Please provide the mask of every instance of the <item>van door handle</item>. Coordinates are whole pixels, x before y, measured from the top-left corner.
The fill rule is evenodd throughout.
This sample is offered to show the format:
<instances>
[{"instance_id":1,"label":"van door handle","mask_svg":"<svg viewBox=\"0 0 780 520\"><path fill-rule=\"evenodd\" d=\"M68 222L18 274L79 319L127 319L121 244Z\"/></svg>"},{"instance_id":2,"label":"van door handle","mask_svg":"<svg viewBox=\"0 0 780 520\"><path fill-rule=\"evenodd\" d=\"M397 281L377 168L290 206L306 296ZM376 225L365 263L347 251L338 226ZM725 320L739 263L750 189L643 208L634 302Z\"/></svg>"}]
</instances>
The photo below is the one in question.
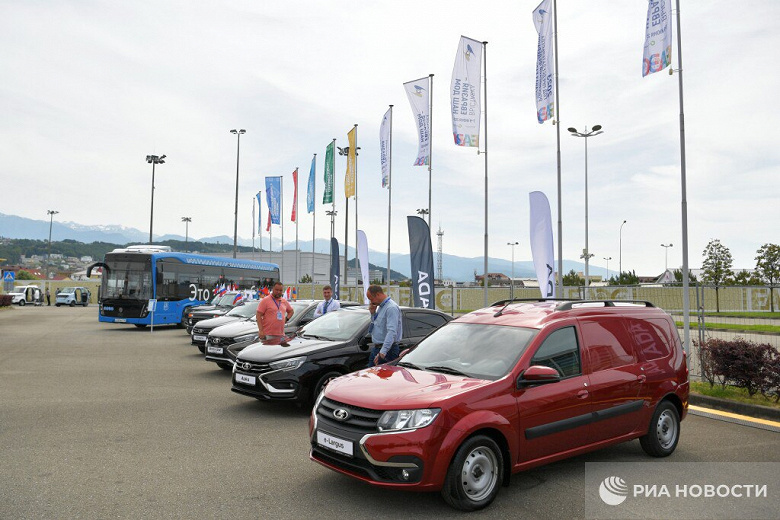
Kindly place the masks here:
<instances>
[{"instance_id":1,"label":"van door handle","mask_svg":"<svg viewBox=\"0 0 780 520\"><path fill-rule=\"evenodd\" d=\"M580 399L584 399L588 397L589 396L589 392L586 390L580 390L577 394L577 398Z\"/></svg>"},{"instance_id":2,"label":"van door handle","mask_svg":"<svg viewBox=\"0 0 780 520\"><path fill-rule=\"evenodd\" d=\"M642 374L638 376L637 379L640 383L644 383L646 380L646 375Z\"/></svg>"}]
</instances>

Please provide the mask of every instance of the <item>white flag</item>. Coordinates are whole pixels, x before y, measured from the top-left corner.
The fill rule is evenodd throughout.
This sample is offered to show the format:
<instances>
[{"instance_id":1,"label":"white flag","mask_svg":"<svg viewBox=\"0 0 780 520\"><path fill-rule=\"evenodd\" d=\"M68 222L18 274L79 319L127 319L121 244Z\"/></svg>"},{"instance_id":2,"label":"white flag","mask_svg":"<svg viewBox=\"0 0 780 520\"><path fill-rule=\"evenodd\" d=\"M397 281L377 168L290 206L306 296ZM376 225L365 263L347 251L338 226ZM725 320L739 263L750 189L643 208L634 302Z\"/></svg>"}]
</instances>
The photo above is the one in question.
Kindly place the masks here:
<instances>
[{"instance_id":1,"label":"white flag","mask_svg":"<svg viewBox=\"0 0 780 520\"><path fill-rule=\"evenodd\" d=\"M358 230L356 239L357 241L357 254L360 266L363 286L363 292L364 304L370 304L365 293L369 286L369 267L367 238L363 230Z\"/></svg>"},{"instance_id":2,"label":"white flag","mask_svg":"<svg viewBox=\"0 0 780 520\"><path fill-rule=\"evenodd\" d=\"M646 35L644 47L642 73L643 77L662 70L671 64L672 39L671 18L671 0L649 0L646 24Z\"/></svg>"},{"instance_id":3,"label":"white flag","mask_svg":"<svg viewBox=\"0 0 780 520\"><path fill-rule=\"evenodd\" d=\"M537 64L536 71L536 88L535 92L538 123L543 124L546 120L553 119L555 115L554 96L554 65L553 61L552 14L549 0L543 0L533 12L533 22L536 28L538 35Z\"/></svg>"},{"instance_id":4,"label":"white flag","mask_svg":"<svg viewBox=\"0 0 780 520\"><path fill-rule=\"evenodd\" d=\"M430 165L430 157L431 141L430 143L431 130L430 126L431 120L429 97L430 79L431 78L427 77L405 83L403 84L412 109L419 137L418 154L414 164L416 166Z\"/></svg>"},{"instance_id":5,"label":"white flag","mask_svg":"<svg viewBox=\"0 0 780 520\"><path fill-rule=\"evenodd\" d=\"M541 192L535 191L529 193L530 209L530 242L533 261L542 297L555 298L554 253L551 213L548 198Z\"/></svg>"},{"instance_id":6,"label":"white flag","mask_svg":"<svg viewBox=\"0 0 780 520\"><path fill-rule=\"evenodd\" d=\"M479 140L481 109L481 82L482 56L483 44L474 40L461 36L454 66L451 82L451 109L454 141L456 145L467 147L479 147Z\"/></svg>"},{"instance_id":7,"label":"white flag","mask_svg":"<svg viewBox=\"0 0 780 520\"><path fill-rule=\"evenodd\" d=\"M390 107L384 116L380 128L380 158L382 182L382 187L389 187L390 163L390 144L392 125L392 110Z\"/></svg>"}]
</instances>

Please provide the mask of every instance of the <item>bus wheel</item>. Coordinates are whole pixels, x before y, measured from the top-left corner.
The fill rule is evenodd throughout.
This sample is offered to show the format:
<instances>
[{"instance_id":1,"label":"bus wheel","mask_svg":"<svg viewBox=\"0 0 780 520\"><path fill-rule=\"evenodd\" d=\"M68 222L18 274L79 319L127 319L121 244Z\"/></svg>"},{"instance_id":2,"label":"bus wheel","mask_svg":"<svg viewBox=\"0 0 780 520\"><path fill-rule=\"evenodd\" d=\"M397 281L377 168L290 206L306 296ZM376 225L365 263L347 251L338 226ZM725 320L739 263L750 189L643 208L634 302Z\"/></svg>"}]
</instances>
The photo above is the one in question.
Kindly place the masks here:
<instances>
[{"instance_id":1,"label":"bus wheel","mask_svg":"<svg viewBox=\"0 0 780 520\"><path fill-rule=\"evenodd\" d=\"M148 325L144 324L134 324L136 328L141 328L141 329L146 327Z\"/></svg>"}]
</instances>

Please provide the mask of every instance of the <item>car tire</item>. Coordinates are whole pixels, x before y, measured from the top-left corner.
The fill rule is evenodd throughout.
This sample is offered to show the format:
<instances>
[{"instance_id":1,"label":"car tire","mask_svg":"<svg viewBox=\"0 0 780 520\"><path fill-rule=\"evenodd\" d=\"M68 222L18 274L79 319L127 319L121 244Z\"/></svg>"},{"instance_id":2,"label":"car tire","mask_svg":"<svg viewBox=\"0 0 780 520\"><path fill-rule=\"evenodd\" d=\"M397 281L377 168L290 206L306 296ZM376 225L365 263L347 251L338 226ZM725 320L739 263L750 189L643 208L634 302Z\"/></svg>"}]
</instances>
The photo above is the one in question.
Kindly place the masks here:
<instances>
[{"instance_id":1,"label":"car tire","mask_svg":"<svg viewBox=\"0 0 780 520\"><path fill-rule=\"evenodd\" d=\"M676 448L680 435L680 421L679 414L675 406L670 401L662 401L656 408L649 425L648 433L639 439L642 449L649 455L655 457L666 457L672 454Z\"/></svg>"},{"instance_id":2,"label":"car tire","mask_svg":"<svg viewBox=\"0 0 780 520\"><path fill-rule=\"evenodd\" d=\"M198 344L197 346L200 352L205 354L205 345Z\"/></svg>"},{"instance_id":3,"label":"car tire","mask_svg":"<svg viewBox=\"0 0 780 520\"><path fill-rule=\"evenodd\" d=\"M335 371L331 371L324 374L318 381L314 388L311 401L314 403L319 395L329 382L338 377L342 375L340 372Z\"/></svg>"},{"instance_id":4,"label":"car tire","mask_svg":"<svg viewBox=\"0 0 780 520\"><path fill-rule=\"evenodd\" d=\"M458 449L449 466L441 493L443 498L450 506L463 511L473 511L485 508L490 505L497 495L504 478L504 459L500 448L496 442L488 436L478 435L466 440Z\"/></svg>"},{"instance_id":5,"label":"car tire","mask_svg":"<svg viewBox=\"0 0 780 520\"><path fill-rule=\"evenodd\" d=\"M55 306L58 307L62 304L59 303L55 303Z\"/></svg>"},{"instance_id":6,"label":"car tire","mask_svg":"<svg viewBox=\"0 0 780 520\"><path fill-rule=\"evenodd\" d=\"M26 305L26 301L23 299L19 301L19 306L22 307Z\"/></svg>"},{"instance_id":7,"label":"car tire","mask_svg":"<svg viewBox=\"0 0 780 520\"><path fill-rule=\"evenodd\" d=\"M187 315L189 311L189 307L188 307L183 310L180 322L177 325L178 328L186 328L187 326Z\"/></svg>"},{"instance_id":8,"label":"car tire","mask_svg":"<svg viewBox=\"0 0 780 520\"><path fill-rule=\"evenodd\" d=\"M70 307L75 307L75 302L73 301L72 300L69 304Z\"/></svg>"},{"instance_id":9,"label":"car tire","mask_svg":"<svg viewBox=\"0 0 780 520\"><path fill-rule=\"evenodd\" d=\"M232 371L233 367L233 365L229 363L222 362L218 362L217 365L222 369L228 371Z\"/></svg>"},{"instance_id":10,"label":"car tire","mask_svg":"<svg viewBox=\"0 0 780 520\"><path fill-rule=\"evenodd\" d=\"M143 329L144 328L148 325L145 324L135 324L134 323L135 327Z\"/></svg>"}]
</instances>

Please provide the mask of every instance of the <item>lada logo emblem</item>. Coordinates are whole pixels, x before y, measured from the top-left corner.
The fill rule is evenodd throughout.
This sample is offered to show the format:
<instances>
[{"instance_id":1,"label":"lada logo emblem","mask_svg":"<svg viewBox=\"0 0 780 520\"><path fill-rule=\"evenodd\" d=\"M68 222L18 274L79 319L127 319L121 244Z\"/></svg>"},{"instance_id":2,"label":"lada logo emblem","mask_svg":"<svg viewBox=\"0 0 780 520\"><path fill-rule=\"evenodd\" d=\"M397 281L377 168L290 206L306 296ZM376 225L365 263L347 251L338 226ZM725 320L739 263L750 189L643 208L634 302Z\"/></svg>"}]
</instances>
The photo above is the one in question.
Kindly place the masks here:
<instances>
[{"instance_id":1,"label":"lada logo emblem","mask_svg":"<svg viewBox=\"0 0 780 520\"><path fill-rule=\"evenodd\" d=\"M211 338L210 342L216 345L217 344L219 344L221 340L219 339L221 338Z\"/></svg>"},{"instance_id":2,"label":"lada logo emblem","mask_svg":"<svg viewBox=\"0 0 780 520\"><path fill-rule=\"evenodd\" d=\"M344 421L348 419L350 414L347 410L343 409L337 409L333 411L333 416L337 419L341 421Z\"/></svg>"},{"instance_id":3,"label":"lada logo emblem","mask_svg":"<svg viewBox=\"0 0 780 520\"><path fill-rule=\"evenodd\" d=\"M245 370L249 370L251 367L252 366L251 363L246 362L241 365L241 367Z\"/></svg>"}]
</instances>

